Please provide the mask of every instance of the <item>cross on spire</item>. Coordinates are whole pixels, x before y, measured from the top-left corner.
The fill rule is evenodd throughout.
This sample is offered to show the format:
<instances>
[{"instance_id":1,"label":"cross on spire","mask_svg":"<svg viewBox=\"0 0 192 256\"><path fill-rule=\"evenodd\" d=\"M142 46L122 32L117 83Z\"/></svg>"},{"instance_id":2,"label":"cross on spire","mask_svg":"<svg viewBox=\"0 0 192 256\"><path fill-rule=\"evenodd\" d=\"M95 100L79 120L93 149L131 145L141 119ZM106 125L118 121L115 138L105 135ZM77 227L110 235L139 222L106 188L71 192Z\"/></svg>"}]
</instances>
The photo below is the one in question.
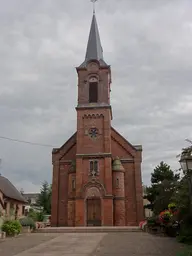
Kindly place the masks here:
<instances>
[{"instance_id":1,"label":"cross on spire","mask_svg":"<svg viewBox=\"0 0 192 256\"><path fill-rule=\"evenodd\" d=\"M93 4L93 15L90 32L88 41L86 54L84 62L78 67L81 68L86 67L87 63L92 60L92 61L95 60L99 61L100 65L100 66L104 67L108 66L104 60L103 55L103 51L100 38L99 31L96 19L95 10L95 3L99 0L90 0Z\"/></svg>"},{"instance_id":2,"label":"cross on spire","mask_svg":"<svg viewBox=\"0 0 192 256\"><path fill-rule=\"evenodd\" d=\"M91 1L93 4L93 12L95 15L95 3L99 0L91 0Z\"/></svg>"}]
</instances>

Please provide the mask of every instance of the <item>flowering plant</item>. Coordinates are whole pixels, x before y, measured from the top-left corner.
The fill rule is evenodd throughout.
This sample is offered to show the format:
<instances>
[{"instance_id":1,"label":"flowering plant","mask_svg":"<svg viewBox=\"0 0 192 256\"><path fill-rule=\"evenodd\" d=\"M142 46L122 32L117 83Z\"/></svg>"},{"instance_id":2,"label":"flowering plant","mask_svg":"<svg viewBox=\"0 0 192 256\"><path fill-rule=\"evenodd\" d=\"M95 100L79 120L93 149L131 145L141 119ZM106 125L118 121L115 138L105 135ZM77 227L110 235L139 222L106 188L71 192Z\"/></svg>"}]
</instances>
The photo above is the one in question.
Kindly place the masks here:
<instances>
[{"instance_id":1,"label":"flowering plant","mask_svg":"<svg viewBox=\"0 0 192 256\"><path fill-rule=\"evenodd\" d=\"M171 218L173 215L169 210L164 210L166 211L162 211L159 215L159 219L161 223L166 224L169 222L170 222Z\"/></svg>"}]
</instances>

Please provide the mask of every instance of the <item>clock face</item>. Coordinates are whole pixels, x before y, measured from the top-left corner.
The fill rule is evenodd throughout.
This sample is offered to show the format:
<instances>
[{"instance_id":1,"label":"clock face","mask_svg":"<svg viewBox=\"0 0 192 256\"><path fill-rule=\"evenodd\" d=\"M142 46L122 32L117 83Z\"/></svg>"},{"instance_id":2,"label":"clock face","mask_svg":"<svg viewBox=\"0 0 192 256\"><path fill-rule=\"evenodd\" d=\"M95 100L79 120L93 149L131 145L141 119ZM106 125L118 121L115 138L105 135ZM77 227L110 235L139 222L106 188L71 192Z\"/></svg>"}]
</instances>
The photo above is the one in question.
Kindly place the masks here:
<instances>
[{"instance_id":1,"label":"clock face","mask_svg":"<svg viewBox=\"0 0 192 256\"><path fill-rule=\"evenodd\" d=\"M89 131L89 136L92 138L96 138L98 136L99 132L97 128L90 128Z\"/></svg>"}]
</instances>

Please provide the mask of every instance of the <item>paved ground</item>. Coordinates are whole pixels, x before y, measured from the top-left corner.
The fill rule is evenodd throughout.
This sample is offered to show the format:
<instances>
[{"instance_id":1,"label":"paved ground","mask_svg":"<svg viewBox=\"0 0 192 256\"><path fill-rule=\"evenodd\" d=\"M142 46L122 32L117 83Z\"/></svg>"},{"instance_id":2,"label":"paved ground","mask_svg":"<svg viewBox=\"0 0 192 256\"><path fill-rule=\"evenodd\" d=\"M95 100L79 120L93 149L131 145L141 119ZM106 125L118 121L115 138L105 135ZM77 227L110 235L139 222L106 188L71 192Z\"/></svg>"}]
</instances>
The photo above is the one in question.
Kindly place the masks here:
<instances>
[{"instance_id":1,"label":"paved ground","mask_svg":"<svg viewBox=\"0 0 192 256\"><path fill-rule=\"evenodd\" d=\"M0 255L5 256L130 256L158 256L162 255L171 256L176 256L178 251L184 248L173 239L153 236L145 233L135 232L137 233L131 232L129 233L114 233L104 234L106 233L84 234L77 233L69 234L31 234L8 240L4 242L0 242Z\"/></svg>"}]
</instances>

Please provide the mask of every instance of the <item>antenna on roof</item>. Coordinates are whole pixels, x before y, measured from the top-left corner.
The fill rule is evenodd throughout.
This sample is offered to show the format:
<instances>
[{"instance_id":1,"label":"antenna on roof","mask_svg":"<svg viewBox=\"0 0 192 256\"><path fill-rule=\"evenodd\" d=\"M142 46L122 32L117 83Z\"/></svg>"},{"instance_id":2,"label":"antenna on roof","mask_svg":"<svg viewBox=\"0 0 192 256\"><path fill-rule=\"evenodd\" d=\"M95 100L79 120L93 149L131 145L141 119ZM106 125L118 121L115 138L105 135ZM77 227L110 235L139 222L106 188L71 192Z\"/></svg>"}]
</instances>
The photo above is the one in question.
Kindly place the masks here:
<instances>
[{"instance_id":1,"label":"antenna on roof","mask_svg":"<svg viewBox=\"0 0 192 256\"><path fill-rule=\"evenodd\" d=\"M91 1L93 4L93 12L95 15L95 3L99 0L91 0Z\"/></svg>"}]
</instances>

